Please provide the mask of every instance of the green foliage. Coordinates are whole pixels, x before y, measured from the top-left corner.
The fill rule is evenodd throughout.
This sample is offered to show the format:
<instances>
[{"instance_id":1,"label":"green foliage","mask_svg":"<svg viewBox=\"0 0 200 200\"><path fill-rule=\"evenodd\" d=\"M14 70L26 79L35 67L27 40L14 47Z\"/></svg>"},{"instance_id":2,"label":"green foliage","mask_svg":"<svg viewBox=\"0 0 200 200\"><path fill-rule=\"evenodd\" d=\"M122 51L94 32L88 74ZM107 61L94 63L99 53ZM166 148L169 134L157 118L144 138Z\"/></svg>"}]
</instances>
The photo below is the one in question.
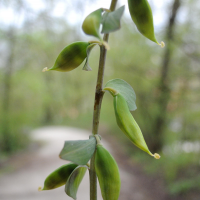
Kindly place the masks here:
<instances>
[{"instance_id":1,"label":"green foliage","mask_svg":"<svg viewBox=\"0 0 200 200\"><path fill-rule=\"evenodd\" d=\"M119 196L120 192L121 184L120 176L118 167L116 162L112 155L100 144L97 144L95 158L95 168L99 182L101 190L101 195L102 193L103 200L117 200Z\"/></svg>"},{"instance_id":2,"label":"green foliage","mask_svg":"<svg viewBox=\"0 0 200 200\"><path fill-rule=\"evenodd\" d=\"M78 166L71 174L66 183L65 187L65 191L67 195L71 197L75 200L76 200L76 196L77 194L78 188L86 172L87 168L88 167L82 166Z\"/></svg>"},{"instance_id":3,"label":"green foliage","mask_svg":"<svg viewBox=\"0 0 200 200\"><path fill-rule=\"evenodd\" d=\"M59 156L62 159L71 161L79 165L86 165L91 158L95 150L96 144L96 139L93 137L92 136L89 140L85 140L69 141L65 141L64 147L63 148Z\"/></svg>"},{"instance_id":4,"label":"green foliage","mask_svg":"<svg viewBox=\"0 0 200 200\"><path fill-rule=\"evenodd\" d=\"M149 39L158 44L159 44L156 39L154 33L153 17L151 8L147 0L139 0L141 1L135 0L128 0L128 2L130 14L136 26L140 33Z\"/></svg>"},{"instance_id":5,"label":"green foliage","mask_svg":"<svg viewBox=\"0 0 200 200\"><path fill-rule=\"evenodd\" d=\"M121 18L123 14L124 10L125 7L123 6L118 9L114 11L106 10L108 9L103 9L101 8L93 12L87 16L83 22L82 26L82 30L83 30L85 34L96 37L101 41L102 41L99 31L101 23L102 25L102 29L101 33L108 33L113 32L121 28ZM105 11L103 15L102 14L103 11Z\"/></svg>"},{"instance_id":6,"label":"green foliage","mask_svg":"<svg viewBox=\"0 0 200 200\"><path fill-rule=\"evenodd\" d=\"M64 72L70 71L76 68L84 61L87 56L87 49L90 44L87 42L75 42L65 47L61 52L57 58L53 67L47 70L48 69L44 69L44 71L54 70Z\"/></svg>"},{"instance_id":7,"label":"green foliage","mask_svg":"<svg viewBox=\"0 0 200 200\"><path fill-rule=\"evenodd\" d=\"M39 188L39 190L49 190L57 188L62 186L65 185L66 182L73 171L77 166L76 164L70 163L71 164L67 164L60 167L54 171L45 179L44 186L43 188Z\"/></svg>"},{"instance_id":8,"label":"green foliage","mask_svg":"<svg viewBox=\"0 0 200 200\"><path fill-rule=\"evenodd\" d=\"M101 36L100 36L99 32L101 21L103 9L101 9L101 8L97 10L88 15L83 22L82 26L82 30L83 30L85 34L89 35L94 36L101 40Z\"/></svg>"},{"instance_id":9,"label":"green foliage","mask_svg":"<svg viewBox=\"0 0 200 200\"><path fill-rule=\"evenodd\" d=\"M160 157L158 154L154 154L154 155L150 152L147 146L141 131L138 125L134 119L130 112L127 104L126 101L123 96L120 93L114 96L114 107L116 119L117 123L119 127L126 136L130 139L132 143L136 145L137 147L146 152L157 159L161 158Z\"/></svg>"},{"instance_id":10,"label":"green foliage","mask_svg":"<svg viewBox=\"0 0 200 200\"><path fill-rule=\"evenodd\" d=\"M86 52L87 52L87 56L86 61L84 65L83 70L87 71L91 71L92 70L89 64L89 56L91 51L96 44L94 43L92 44L91 44L87 47Z\"/></svg>"},{"instance_id":11,"label":"green foliage","mask_svg":"<svg viewBox=\"0 0 200 200\"><path fill-rule=\"evenodd\" d=\"M128 83L121 79L114 79L107 82L104 88L104 90L108 90L114 97L117 93L119 93L123 96L127 103L130 111L133 111L137 109L135 101L136 101L136 97L135 93L133 89Z\"/></svg>"},{"instance_id":12,"label":"green foliage","mask_svg":"<svg viewBox=\"0 0 200 200\"><path fill-rule=\"evenodd\" d=\"M121 7L116 10L112 12L105 12L103 16L102 15L102 20L101 22L103 27L102 28L102 32L100 33L108 33L113 32L121 28L121 18L124 12L125 6L123 6Z\"/></svg>"}]
</instances>

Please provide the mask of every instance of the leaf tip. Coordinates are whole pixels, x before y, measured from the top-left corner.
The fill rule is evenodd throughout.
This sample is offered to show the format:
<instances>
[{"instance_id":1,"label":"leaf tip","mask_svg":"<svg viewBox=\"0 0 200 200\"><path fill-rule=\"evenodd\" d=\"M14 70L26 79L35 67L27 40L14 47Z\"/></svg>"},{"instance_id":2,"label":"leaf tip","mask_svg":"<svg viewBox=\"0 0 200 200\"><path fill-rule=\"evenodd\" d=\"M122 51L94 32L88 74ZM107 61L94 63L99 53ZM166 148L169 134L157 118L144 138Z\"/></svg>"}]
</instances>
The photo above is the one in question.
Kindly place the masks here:
<instances>
[{"instance_id":1,"label":"leaf tip","mask_svg":"<svg viewBox=\"0 0 200 200\"><path fill-rule=\"evenodd\" d=\"M38 191L42 191L43 190L41 186L39 188L38 186Z\"/></svg>"},{"instance_id":2,"label":"leaf tip","mask_svg":"<svg viewBox=\"0 0 200 200\"><path fill-rule=\"evenodd\" d=\"M162 48L166 47L165 46L165 44L162 40L160 44L159 44L161 47Z\"/></svg>"},{"instance_id":3,"label":"leaf tip","mask_svg":"<svg viewBox=\"0 0 200 200\"><path fill-rule=\"evenodd\" d=\"M161 156L158 154L156 153L152 156L156 159L160 159Z\"/></svg>"},{"instance_id":4,"label":"leaf tip","mask_svg":"<svg viewBox=\"0 0 200 200\"><path fill-rule=\"evenodd\" d=\"M48 71L50 70L46 67L41 71L44 72Z\"/></svg>"}]
</instances>

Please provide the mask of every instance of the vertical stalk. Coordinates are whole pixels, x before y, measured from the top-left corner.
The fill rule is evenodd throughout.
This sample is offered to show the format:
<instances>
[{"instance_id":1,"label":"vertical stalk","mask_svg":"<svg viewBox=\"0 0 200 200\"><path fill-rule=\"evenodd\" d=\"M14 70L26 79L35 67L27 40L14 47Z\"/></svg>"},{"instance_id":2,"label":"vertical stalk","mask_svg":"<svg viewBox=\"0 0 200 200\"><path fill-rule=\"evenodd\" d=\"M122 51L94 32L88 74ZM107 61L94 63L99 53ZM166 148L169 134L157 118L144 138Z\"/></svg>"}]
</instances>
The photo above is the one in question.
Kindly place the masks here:
<instances>
[{"instance_id":1,"label":"vertical stalk","mask_svg":"<svg viewBox=\"0 0 200 200\"><path fill-rule=\"evenodd\" d=\"M94 135L98 134L99 121L100 117L101 106L104 93L103 90L103 85L104 73L106 57L107 51L103 45L100 48L99 71L98 69L98 73L97 80L95 95L94 107L93 118L93 128L92 132ZM92 158L91 157L89 174L90 176L90 200L97 200L97 178L95 170L94 161L95 163L95 152ZM113 11L114 11L118 0L113 0L111 1L110 10ZM108 42L109 34L104 34L103 40L106 42Z\"/></svg>"}]
</instances>

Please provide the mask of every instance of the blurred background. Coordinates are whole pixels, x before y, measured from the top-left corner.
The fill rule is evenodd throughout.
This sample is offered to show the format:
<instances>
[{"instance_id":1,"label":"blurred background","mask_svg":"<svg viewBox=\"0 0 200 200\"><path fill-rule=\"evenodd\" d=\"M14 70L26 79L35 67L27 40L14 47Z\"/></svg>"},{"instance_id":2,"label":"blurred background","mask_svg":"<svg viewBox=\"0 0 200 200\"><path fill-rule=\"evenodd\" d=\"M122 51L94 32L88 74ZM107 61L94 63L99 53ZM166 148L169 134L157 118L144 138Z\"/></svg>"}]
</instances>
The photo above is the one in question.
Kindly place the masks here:
<instances>
[{"instance_id":1,"label":"blurred background","mask_svg":"<svg viewBox=\"0 0 200 200\"><path fill-rule=\"evenodd\" d=\"M136 102L138 109L132 113L143 133L150 150L161 154L162 159L156 160L133 146L120 130L116 124L112 102L112 96L106 93L104 97L101 114L100 129L100 134L109 140L120 158L121 164L126 163L134 172L134 166L141 173L145 183L157 187L162 185L160 192L164 194L166 200L172 199L193 200L200 199L200 140L199 136L200 124L200 39L200 13L199 8L200 4L199 0L165 0L161 1L155 0L149 0L153 11L157 41L164 41L166 45L164 49L139 34L129 15L127 1L120 0L117 6L127 5L122 21L122 26L120 30L111 34L109 40L110 48L107 57L104 83L113 78L120 78L125 80L134 88L137 98ZM31 141L30 132L37 128L51 125L76 127L91 131L92 125L94 94L96 83L99 54L99 48L95 47L91 54L89 62L93 70L89 73L82 70L82 65L69 73L51 72L42 73L43 68L52 66L60 51L67 45L75 41L86 41L95 39L84 35L81 29L82 20L91 12L100 7L109 8L110 1L94 0L73 0L0 0L0 177L16 170L11 161L16 157L36 150L42 145ZM122 159L129 159L128 163ZM125 199L134 199L130 196ZM143 190L149 190L148 186Z\"/></svg>"}]
</instances>

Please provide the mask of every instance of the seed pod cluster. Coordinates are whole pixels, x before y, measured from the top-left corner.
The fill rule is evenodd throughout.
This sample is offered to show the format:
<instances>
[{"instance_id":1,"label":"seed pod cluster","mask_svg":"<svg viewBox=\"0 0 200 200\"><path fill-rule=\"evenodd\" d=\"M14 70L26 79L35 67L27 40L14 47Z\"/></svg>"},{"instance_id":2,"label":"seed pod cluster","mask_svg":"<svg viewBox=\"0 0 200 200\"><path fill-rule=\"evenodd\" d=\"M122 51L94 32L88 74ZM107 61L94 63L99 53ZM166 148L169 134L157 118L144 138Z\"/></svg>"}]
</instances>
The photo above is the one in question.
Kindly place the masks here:
<instances>
[{"instance_id":1,"label":"seed pod cluster","mask_svg":"<svg viewBox=\"0 0 200 200\"><path fill-rule=\"evenodd\" d=\"M53 67L49 69L45 70L45 71L54 70L63 72L67 72L72 70L76 68L84 61L87 56L87 47L91 44L87 42L75 42L65 47L58 56Z\"/></svg>"},{"instance_id":2,"label":"seed pod cluster","mask_svg":"<svg viewBox=\"0 0 200 200\"><path fill-rule=\"evenodd\" d=\"M121 183L120 179L119 170L116 162L112 156L101 144L97 144L95 158L95 166L96 172L100 186L101 192L103 199L104 200L118 200L119 195L120 191Z\"/></svg>"},{"instance_id":3,"label":"seed pod cluster","mask_svg":"<svg viewBox=\"0 0 200 200\"><path fill-rule=\"evenodd\" d=\"M141 131L138 125L133 117L130 112L126 101L123 96L119 93L114 96L114 107L116 119L117 123L119 127L126 136L130 139L132 143L136 145L137 147L146 152L157 159L161 158L160 157L158 154L154 154L154 155L150 152L145 141Z\"/></svg>"},{"instance_id":4,"label":"seed pod cluster","mask_svg":"<svg viewBox=\"0 0 200 200\"><path fill-rule=\"evenodd\" d=\"M154 32L153 17L151 8L147 0L128 0L129 11L131 16L131 17L140 33L149 39L158 44L159 44L156 39L155 36Z\"/></svg>"}]
</instances>

